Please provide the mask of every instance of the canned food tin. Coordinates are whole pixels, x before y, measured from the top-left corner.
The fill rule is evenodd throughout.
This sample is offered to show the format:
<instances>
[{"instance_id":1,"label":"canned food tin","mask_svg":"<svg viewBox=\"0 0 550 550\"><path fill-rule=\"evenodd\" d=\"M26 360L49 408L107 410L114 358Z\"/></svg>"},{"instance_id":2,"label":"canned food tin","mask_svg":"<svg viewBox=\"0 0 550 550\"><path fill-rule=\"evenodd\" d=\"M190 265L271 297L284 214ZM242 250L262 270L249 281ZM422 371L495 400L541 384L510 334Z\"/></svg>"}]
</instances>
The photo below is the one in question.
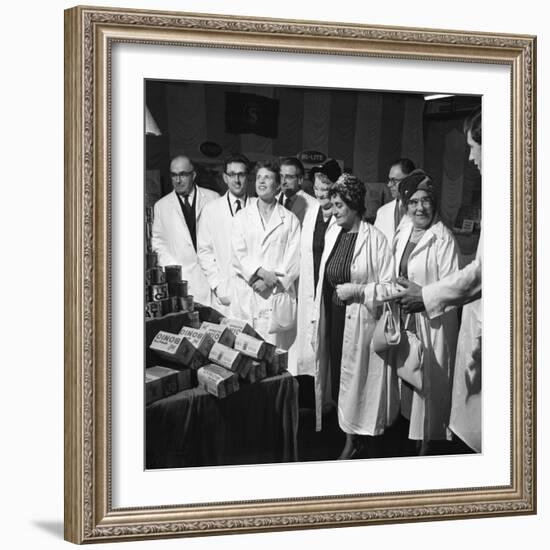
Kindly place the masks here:
<instances>
[{"instance_id":1,"label":"canned food tin","mask_svg":"<svg viewBox=\"0 0 550 550\"><path fill-rule=\"evenodd\" d=\"M181 281L182 269L181 265L166 265L164 268L166 276L166 282L171 283L176 283Z\"/></svg>"},{"instance_id":2,"label":"canned food tin","mask_svg":"<svg viewBox=\"0 0 550 550\"><path fill-rule=\"evenodd\" d=\"M149 286L149 295L150 301L155 301L159 302L159 301L167 299L169 297L168 290L168 285L165 283L161 284L153 284Z\"/></svg>"}]
</instances>

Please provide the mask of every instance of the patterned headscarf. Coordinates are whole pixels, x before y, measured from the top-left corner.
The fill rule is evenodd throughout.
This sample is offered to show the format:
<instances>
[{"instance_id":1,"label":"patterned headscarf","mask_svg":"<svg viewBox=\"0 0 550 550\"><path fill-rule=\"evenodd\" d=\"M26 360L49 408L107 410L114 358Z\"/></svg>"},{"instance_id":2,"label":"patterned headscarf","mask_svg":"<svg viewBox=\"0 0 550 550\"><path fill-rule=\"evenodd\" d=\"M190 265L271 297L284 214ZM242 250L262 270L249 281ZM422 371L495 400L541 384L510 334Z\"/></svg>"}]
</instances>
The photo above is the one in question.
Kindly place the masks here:
<instances>
[{"instance_id":1,"label":"patterned headscarf","mask_svg":"<svg viewBox=\"0 0 550 550\"><path fill-rule=\"evenodd\" d=\"M423 190L427 192L430 197L434 200L434 188L432 179L421 169L415 169L402 180L399 184L399 193L404 204L406 205L414 193L419 190Z\"/></svg>"},{"instance_id":2,"label":"patterned headscarf","mask_svg":"<svg viewBox=\"0 0 550 550\"><path fill-rule=\"evenodd\" d=\"M362 217L365 211L365 201L366 191L364 183L354 175L347 173L343 173L337 180L335 184L331 188L328 195L331 197L338 195L348 207L357 212L360 217Z\"/></svg>"}]
</instances>

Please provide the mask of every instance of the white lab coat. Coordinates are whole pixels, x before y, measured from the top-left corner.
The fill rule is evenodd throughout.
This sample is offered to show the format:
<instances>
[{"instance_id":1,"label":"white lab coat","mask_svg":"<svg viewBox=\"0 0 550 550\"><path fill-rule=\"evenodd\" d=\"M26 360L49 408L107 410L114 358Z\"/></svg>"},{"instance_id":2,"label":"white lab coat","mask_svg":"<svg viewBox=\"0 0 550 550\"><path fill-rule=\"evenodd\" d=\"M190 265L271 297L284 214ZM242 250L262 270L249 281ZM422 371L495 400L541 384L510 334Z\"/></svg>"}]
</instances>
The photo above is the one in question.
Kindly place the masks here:
<instances>
[{"instance_id":1,"label":"white lab coat","mask_svg":"<svg viewBox=\"0 0 550 550\"><path fill-rule=\"evenodd\" d=\"M395 223L395 211L397 199L395 199L381 206L377 211L374 226L384 234L391 248L394 235L396 230Z\"/></svg>"},{"instance_id":2,"label":"white lab coat","mask_svg":"<svg viewBox=\"0 0 550 550\"><path fill-rule=\"evenodd\" d=\"M292 198L290 210L293 214L295 214L299 221L301 226L303 225L304 219L309 208L317 204L317 200L313 197L304 191L300 189L296 193ZM278 204L280 204L281 197L282 193L279 193L276 198ZM284 205L285 198L284 193L282 200Z\"/></svg>"},{"instance_id":3,"label":"white lab coat","mask_svg":"<svg viewBox=\"0 0 550 550\"><path fill-rule=\"evenodd\" d=\"M477 453L482 451L481 413L482 401L481 389L482 385L481 358L482 332L482 302L481 298L482 266L482 235L475 259L464 268L436 283L423 287L423 299L429 318L437 318L454 306L464 304L456 354L453 383L450 429Z\"/></svg>"},{"instance_id":4,"label":"white lab coat","mask_svg":"<svg viewBox=\"0 0 550 550\"><path fill-rule=\"evenodd\" d=\"M318 201L314 200L307 209L303 219L300 248L300 274L297 284L298 303L297 312L297 332L296 339L289 352L289 371L294 375L315 375L315 355L311 345L313 334L312 314L315 306L314 299L315 292L314 283L313 246L313 235L320 206ZM334 222L332 215L327 230Z\"/></svg>"},{"instance_id":5,"label":"white lab coat","mask_svg":"<svg viewBox=\"0 0 550 550\"><path fill-rule=\"evenodd\" d=\"M423 391L419 392L406 383L401 383L402 414L410 420L409 438L416 440L442 440L450 438L449 421L451 406L452 376L458 331L457 311L453 309L435 319L430 319L425 312L415 314L417 336L421 340L424 349L423 376ZM422 286L435 282L459 270L459 249L452 233L441 221L437 221L427 229L411 253L407 262L408 279ZM407 215L401 222L394 239L394 256L396 277L399 271L399 265L413 229L413 223Z\"/></svg>"},{"instance_id":6,"label":"white lab coat","mask_svg":"<svg viewBox=\"0 0 550 550\"><path fill-rule=\"evenodd\" d=\"M396 372L388 364L386 354L382 357L370 348L381 298L391 292L393 273L393 260L386 239L380 231L362 220L358 233L351 266L351 282L363 285L363 301L349 304L346 308L346 317L344 329L341 365L335 367L341 369L338 403L338 417L340 426L343 432L366 435L379 435L396 419L399 409L399 395ZM330 356L328 348L330 337L326 333L324 308L322 292L326 263L342 228L335 224L327 231L316 294L313 320L314 328L316 418L316 429L321 430L323 405L330 401Z\"/></svg>"},{"instance_id":7,"label":"white lab coat","mask_svg":"<svg viewBox=\"0 0 550 550\"><path fill-rule=\"evenodd\" d=\"M296 334L295 324L291 330L274 333L269 332L271 317L273 294L265 298L256 293L248 283L259 267L282 274L278 278L285 293L295 302L296 298L295 282L299 275L300 259L300 225L297 217L281 205L277 203L264 230L258 207L259 201L254 201L234 216L231 236L232 262L234 273L230 311L230 316L249 322L265 340L287 350L294 341Z\"/></svg>"},{"instance_id":8,"label":"white lab coat","mask_svg":"<svg viewBox=\"0 0 550 550\"><path fill-rule=\"evenodd\" d=\"M172 191L154 204L154 216L152 232L152 248L158 255L159 266L174 265L182 265L182 279L188 281L188 293L194 296L195 301L205 304L210 304L210 289L205 276L199 264L197 255L176 193ZM195 209L197 233L201 223L202 211L207 203L219 197L216 192L203 188L195 186L196 197L195 204Z\"/></svg>"},{"instance_id":9,"label":"white lab coat","mask_svg":"<svg viewBox=\"0 0 550 550\"><path fill-rule=\"evenodd\" d=\"M229 310L228 306L224 305L220 302L219 297L223 297L230 300L232 295L231 286L232 275L231 252L231 236L234 207L232 203L233 214L229 206L228 194L234 204L234 199L227 191L224 195L210 202L204 207L201 217L201 221L197 234L197 253L200 265L208 281L211 292L211 304L216 310L225 315ZM248 197L247 204L256 199Z\"/></svg>"}]
</instances>

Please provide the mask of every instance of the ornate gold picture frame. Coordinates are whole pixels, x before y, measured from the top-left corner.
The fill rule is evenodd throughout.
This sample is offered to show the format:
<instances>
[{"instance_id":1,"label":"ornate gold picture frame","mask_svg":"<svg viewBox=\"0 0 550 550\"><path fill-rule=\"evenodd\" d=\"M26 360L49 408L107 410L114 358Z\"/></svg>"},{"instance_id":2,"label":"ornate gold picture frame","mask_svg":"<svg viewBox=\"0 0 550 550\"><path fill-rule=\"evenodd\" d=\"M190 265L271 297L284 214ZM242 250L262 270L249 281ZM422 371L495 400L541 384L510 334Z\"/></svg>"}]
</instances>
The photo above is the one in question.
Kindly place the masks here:
<instances>
[{"instance_id":1,"label":"ornate gold picture frame","mask_svg":"<svg viewBox=\"0 0 550 550\"><path fill-rule=\"evenodd\" d=\"M535 71L536 39L532 36L366 26L360 25L98 8L76 7L65 11L65 504L65 538L74 543L99 542L376 524L536 513L536 372L536 226ZM511 200L511 356L510 483L506 485L413 491L278 498L200 503L186 502L134 507L113 506L112 431L111 414L115 397L112 391L111 274L112 258L111 229L114 213L111 203L112 179L111 136L112 46L123 43L265 52L305 53L320 56L331 55L508 66L511 73L511 161L510 172Z\"/></svg>"}]
</instances>

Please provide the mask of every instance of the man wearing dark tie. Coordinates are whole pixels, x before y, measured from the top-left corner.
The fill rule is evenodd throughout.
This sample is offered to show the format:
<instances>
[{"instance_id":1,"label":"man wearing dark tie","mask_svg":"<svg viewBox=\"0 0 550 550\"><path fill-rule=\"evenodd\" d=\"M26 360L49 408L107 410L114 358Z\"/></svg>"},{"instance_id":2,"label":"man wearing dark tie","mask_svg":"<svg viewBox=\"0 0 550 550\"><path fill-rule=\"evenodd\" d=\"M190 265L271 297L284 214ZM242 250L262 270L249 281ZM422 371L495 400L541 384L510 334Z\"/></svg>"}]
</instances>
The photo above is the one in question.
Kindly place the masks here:
<instances>
[{"instance_id":1,"label":"man wearing dark tie","mask_svg":"<svg viewBox=\"0 0 550 550\"><path fill-rule=\"evenodd\" d=\"M224 163L222 178L227 187L227 192L222 196L208 204L204 209L198 234L198 247L197 251L200 265L208 281L211 294L211 303L213 307L222 313L226 313L230 304L231 296L231 231L233 217L253 200L247 196L247 179L249 171L249 160L241 154L228 157Z\"/></svg>"},{"instance_id":2,"label":"man wearing dark tie","mask_svg":"<svg viewBox=\"0 0 550 550\"><path fill-rule=\"evenodd\" d=\"M297 216L302 226L308 208L316 204L316 200L301 189L304 176L304 167L300 160L294 157L289 157L282 160L280 167L281 192L278 198L278 202Z\"/></svg>"},{"instance_id":3,"label":"man wearing dark tie","mask_svg":"<svg viewBox=\"0 0 550 550\"><path fill-rule=\"evenodd\" d=\"M153 250L157 253L160 266L173 265L182 265L182 279L188 280L188 292L193 295L196 301L205 304L210 304L210 294L207 281L199 265L196 249L197 245L197 232L201 222L202 212L207 203L220 196L213 191L195 185L196 172L193 164L187 156L179 155L172 159L170 166L170 174L173 190L155 203L152 236L152 242Z\"/></svg>"}]
</instances>

